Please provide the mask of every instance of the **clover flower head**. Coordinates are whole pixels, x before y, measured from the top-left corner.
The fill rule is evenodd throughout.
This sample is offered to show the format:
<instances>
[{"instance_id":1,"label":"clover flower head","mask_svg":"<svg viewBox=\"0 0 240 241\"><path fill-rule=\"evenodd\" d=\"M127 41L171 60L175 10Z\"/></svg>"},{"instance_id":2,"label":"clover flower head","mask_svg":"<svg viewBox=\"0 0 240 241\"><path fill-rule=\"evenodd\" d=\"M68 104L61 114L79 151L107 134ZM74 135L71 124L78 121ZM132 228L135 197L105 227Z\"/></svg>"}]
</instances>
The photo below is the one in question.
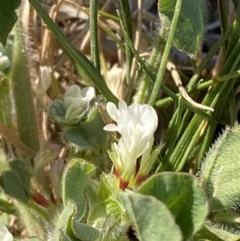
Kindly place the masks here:
<instances>
[{"instance_id":1,"label":"clover flower head","mask_svg":"<svg viewBox=\"0 0 240 241\"><path fill-rule=\"evenodd\" d=\"M9 231L5 225L1 222L0 223L0 240L3 241L13 241L13 236Z\"/></svg>"},{"instance_id":2,"label":"clover flower head","mask_svg":"<svg viewBox=\"0 0 240 241\"><path fill-rule=\"evenodd\" d=\"M82 89L79 86L75 85L71 85L66 91L64 97L64 104L67 108L65 116L65 120L69 121L70 122L75 123L82 119L88 110L89 108L89 103L91 100L95 95L95 91L93 87L86 87Z\"/></svg>"},{"instance_id":3,"label":"clover flower head","mask_svg":"<svg viewBox=\"0 0 240 241\"><path fill-rule=\"evenodd\" d=\"M152 106L145 104L133 104L128 107L126 103L122 100L120 100L117 108L113 103L109 102L106 107L107 111L109 115L115 122L115 124L109 124L104 127L104 130L109 131L114 131L118 132L121 136L117 143L113 143L113 150L115 154L114 162L115 168L119 169L122 173L122 178L128 181L131 177L134 172L136 166L136 162L138 158L144 156L144 159L146 159L146 153L148 157L152 148L154 137L154 133L157 127L158 123L158 118L156 112Z\"/></svg>"}]
</instances>

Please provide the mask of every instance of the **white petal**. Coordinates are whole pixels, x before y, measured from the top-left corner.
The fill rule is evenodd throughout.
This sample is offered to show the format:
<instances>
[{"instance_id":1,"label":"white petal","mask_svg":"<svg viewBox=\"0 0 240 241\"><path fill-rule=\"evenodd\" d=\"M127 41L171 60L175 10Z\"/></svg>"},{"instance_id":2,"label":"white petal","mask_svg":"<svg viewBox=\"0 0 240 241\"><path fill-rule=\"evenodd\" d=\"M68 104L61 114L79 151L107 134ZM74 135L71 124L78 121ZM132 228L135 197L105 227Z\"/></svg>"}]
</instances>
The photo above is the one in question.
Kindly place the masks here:
<instances>
[{"instance_id":1,"label":"white petal","mask_svg":"<svg viewBox=\"0 0 240 241\"><path fill-rule=\"evenodd\" d=\"M108 102L106 106L106 109L109 115L112 119L112 121L113 119L116 123L119 117L118 110L115 104L111 102Z\"/></svg>"},{"instance_id":2,"label":"white petal","mask_svg":"<svg viewBox=\"0 0 240 241\"><path fill-rule=\"evenodd\" d=\"M104 130L111 131L118 131L121 135L120 139L119 139L117 144L114 145L114 148L120 161L122 162L122 170L124 173L123 175L127 177L133 172L135 167L137 158L143 155L146 160L150 154L148 153L151 151L154 137L153 136L158 124L158 119L157 114L154 108L149 105L135 104L131 105L128 107L124 100L120 100L118 104L118 108L112 103L108 103L106 107L107 111L112 119L117 123L115 124L111 124L104 127Z\"/></svg>"},{"instance_id":3,"label":"white petal","mask_svg":"<svg viewBox=\"0 0 240 241\"><path fill-rule=\"evenodd\" d=\"M81 89L79 86L75 85L71 85L66 91L64 97L64 98L69 97L80 97L82 96Z\"/></svg>"},{"instance_id":4,"label":"white petal","mask_svg":"<svg viewBox=\"0 0 240 241\"><path fill-rule=\"evenodd\" d=\"M71 122L76 122L81 120L86 113L89 107L89 102L87 101L83 101L81 102L76 102L71 105L68 107L65 115L65 119Z\"/></svg>"},{"instance_id":5,"label":"white petal","mask_svg":"<svg viewBox=\"0 0 240 241\"><path fill-rule=\"evenodd\" d=\"M86 87L82 89L81 92L82 96L84 97L88 97L89 101L90 100L95 96L95 89L92 87Z\"/></svg>"},{"instance_id":6,"label":"white petal","mask_svg":"<svg viewBox=\"0 0 240 241\"><path fill-rule=\"evenodd\" d=\"M76 103L81 103L81 102L83 98L81 97L75 97L69 96L64 98L64 103L66 107L68 107L73 104Z\"/></svg>"},{"instance_id":7,"label":"white petal","mask_svg":"<svg viewBox=\"0 0 240 241\"><path fill-rule=\"evenodd\" d=\"M13 237L11 233L0 233L0 240L3 241L12 241L13 239Z\"/></svg>"},{"instance_id":8,"label":"white petal","mask_svg":"<svg viewBox=\"0 0 240 241\"><path fill-rule=\"evenodd\" d=\"M13 240L13 236L12 235L8 230L6 226L1 222L0 223L0 240L3 241L11 241Z\"/></svg>"},{"instance_id":9,"label":"white petal","mask_svg":"<svg viewBox=\"0 0 240 241\"><path fill-rule=\"evenodd\" d=\"M109 124L103 127L105 128L102 128L106 131L118 131L118 127L114 124Z\"/></svg>"},{"instance_id":10,"label":"white petal","mask_svg":"<svg viewBox=\"0 0 240 241\"><path fill-rule=\"evenodd\" d=\"M121 112L127 109L128 107L125 101L123 100L119 100L118 107L118 108L120 111Z\"/></svg>"},{"instance_id":11,"label":"white petal","mask_svg":"<svg viewBox=\"0 0 240 241\"><path fill-rule=\"evenodd\" d=\"M1 222L0 223L0 232L3 233L8 233L9 232L6 226Z\"/></svg>"}]
</instances>

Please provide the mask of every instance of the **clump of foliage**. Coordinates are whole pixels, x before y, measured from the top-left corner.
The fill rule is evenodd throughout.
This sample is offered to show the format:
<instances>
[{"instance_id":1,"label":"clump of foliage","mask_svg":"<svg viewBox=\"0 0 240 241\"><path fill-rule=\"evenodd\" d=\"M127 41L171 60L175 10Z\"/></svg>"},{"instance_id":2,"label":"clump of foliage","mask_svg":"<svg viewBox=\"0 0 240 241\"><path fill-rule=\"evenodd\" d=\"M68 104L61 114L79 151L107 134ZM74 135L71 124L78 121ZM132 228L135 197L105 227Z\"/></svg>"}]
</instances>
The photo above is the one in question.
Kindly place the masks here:
<instances>
[{"instance_id":1,"label":"clump of foliage","mask_svg":"<svg viewBox=\"0 0 240 241\"><path fill-rule=\"evenodd\" d=\"M221 21L221 36L204 58L199 57L207 16L207 2L198 0L158 0L158 9L161 26L154 41L149 58L144 60L134 43L135 30L128 0L120 0L116 16L99 11L97 1L91 0L89 8L83 10L89 14L90 28L90 55L89 59L71 43L37 0L28 0L31 6L51 32L67 55L84 82L85 87L73 84L62 94L53 72L53 65L44 63L40 67L39 81L34 95L32 91L31 70L26 38L24 34L23 9L26 3L19 0L1 0L0 9L0 41L0 133L3 137L0 152L0 183L1 189L0 210L7 215L1 216L0 229L1 240L62 241L127 241L138 240L142 241L221 240L232 241L240 239L239 225L239 156L240 130L237 119L235 92L239 84L240 48L240 6L237 1L229 1L235 14L231 22L228 18L228 9L224 3L219 1L219 6ZM113 20L121 27L122 39L114 35L110 28L104 28L124 55L124 77L121 83L121 95L115 92L106 82L99 49L101 41L98 37L98 26L103 26L99 16ZM67 152L66 162L60 162L60 151L62 147L46 141L39 131L39 106L43 107L45 113L52 122L61 129L61 144ZM193 72L190 78L179 71L174 63L168 59L173 46L188 55L193 63ZM207 65L217 52L219 57L212 74L206 77L203 73ZM5 228L12 216L17 219L18 225L26 233L21 235L14 230ZM42 101L51 84L54 94L54 100L47 104ZM176 86L168 86L164 79L167 70ZM218 124L227 126L219 138L215 140ZM159 126L163 125L168 127L163 131ZM188 79L184 85L182 78ZM137 13L140 20L141 11ZM159 141L159 132L162 137Z\"/></svg>"}]
</instances>

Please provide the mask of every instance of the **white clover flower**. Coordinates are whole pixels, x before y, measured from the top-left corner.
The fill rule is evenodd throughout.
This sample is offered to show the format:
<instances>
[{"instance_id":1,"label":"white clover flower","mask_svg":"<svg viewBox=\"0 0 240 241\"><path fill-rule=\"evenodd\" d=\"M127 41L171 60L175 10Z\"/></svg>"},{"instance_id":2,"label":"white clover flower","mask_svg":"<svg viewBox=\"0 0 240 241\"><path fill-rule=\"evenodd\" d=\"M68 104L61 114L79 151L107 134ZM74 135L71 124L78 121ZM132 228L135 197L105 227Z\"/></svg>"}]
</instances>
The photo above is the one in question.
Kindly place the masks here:
<instances>
[{"instance_id":1,"label":"white clover flower","mask_svg":"<svg viewBox=\"0 0 240 241\"><path fill-rule=\"evenodd\" d=\"M89 108L89 103L91 100L95 95L95 91L93 87L86 87L82 89L79 86L75 85L71 85L66 91L64 97L64 103L67 109L65 115L65 119L70 122L75 123L82 119L84 115L85 115Z\"/></svg>"},{"instance_id":2,"label":"white clover flower","mask_svg":"<svg viewBox=\"0 0 240 241\"><path fill-rule=\"evenodd\" d=\"M113 160L116 168L122 170L122 178L125 180L129 180L133 174L136 166L136 162L138 158L142 156L145 160L149 155L152 148L154 137L153 136L158 124L158 118L156 112L152 106L145 104L133 104L128 107L124 101L120 100L118 105L118 109L113 103L109 102L106 107L107 111L109 115L117 124L109 124L104 127L104 130L109 131L117 131L121 136L118 142L113 144L113 148L116 154L117 154L115 160Z\"/></svg>"},{"instance_id":3,"label":"white clover flower","mask_svg":"<svg viewBox=\"0 0 240 241\"><path fill-rule=\"evenodd\" d=\"M0 240L3 241L13 241L13 236L8 230L6 226L1 222L0 223Z\"/></svg>"}]
</instances>

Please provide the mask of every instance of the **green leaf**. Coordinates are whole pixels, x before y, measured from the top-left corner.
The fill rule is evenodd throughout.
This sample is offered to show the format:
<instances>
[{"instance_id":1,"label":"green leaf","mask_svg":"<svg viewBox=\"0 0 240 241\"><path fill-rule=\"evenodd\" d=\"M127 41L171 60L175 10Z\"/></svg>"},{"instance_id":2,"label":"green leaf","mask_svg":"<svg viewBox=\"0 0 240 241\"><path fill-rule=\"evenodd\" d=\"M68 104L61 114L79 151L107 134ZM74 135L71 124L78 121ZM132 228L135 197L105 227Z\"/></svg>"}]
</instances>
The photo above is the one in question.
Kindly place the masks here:
<instances>
[{"instance_id":1,"label":"green leaf","mask_svg":"<svg viewBox=\"0 0 240 241\"><path fill-rule=\"evenodd\" d=\"M10 170L11 171L6 171L2 174L1 179L2 177L2 183L4 191L6 194L23 202L27 202L29 199L29 193L28 195L29 190L27 189L26 188L20 176L16 171Z\"/></svg>"},{"instance_id":2,"label":"green leaf","mask_svg":"<svg viewBox=\"0 0 240 241\"><path fill-rule=\"evenodd\" d=\"M223 240L219 238L214 234L209 231L209 230L204 227L202 227L202 229L197 232L194 236L193 240L196 241L194 240L199 241L209 241L207 240L214 241L221 241Z\"/></svg>"},{"instance_id":3,"label":"green leaf","mask_svg":"<svg viewBox=\"0 0 240 241\"><path fill-rule=\"evenodd\" d=\"M17 173L21 180L21 182L25 188L25 190L28 194L30 197L30 175L25 162L21 160L14 160L10 162L9 161L9 165L13 171L17 172Z\"/></svg>"},{"instance_id":4,"label":"green leaf","mask_svg":"<svg viewBox=\"0 0 240 241\"><path fill-rule=\"evenodd\" d=\"M55 227L51 235L51 239L49 239L49 241L56 240L56 241L65 240L72 240L68 237L67 233L70 228L71 230L70 223L71 225L71 220L75 213L75 205L70 202L66 203L68 204L65 204L63 209L61 213L54 223L55 223Z\"/></svg>"},{"instance_id":5,"label":"green leaf","mask_svg":"<svg viewBox=\"0 0 240 241\"><path fill-rule=\"evenodd\" d=\"M107 132L103 130L104 125L105 125L99 112L97 108L95 107L90 113L88 119L83 123L79 124L79 126L67 129L63 134L64 139L76 146L79 151L83 151L89 149L93 149L97 151L106 151L107 147Z\"/></svg>"},{"instance_id":6,"label":"green leaf","mask_svg":"<svg viewBox=\"0 0 240 241\"><path fill-rule=\"evenodd\" d=\"M171 240L178 241L182 240L182 235L181 231L179 227L175 222L174 218L171 213L163 203L155 198L155 197L138 194L134 193L130 194L123 193L120 198L123 203L128 215L130 219L134 225L134 229L136 230L136 234L139 240L144 241L167 241Z\"/></svg>"},{"instance_id":7,"label":"green leaf","mask_svg":"<svg viewBox=\"0 0 240 241\"><path fill-rule=\"evenodd\" d=\"M63 181L62 185L63 193L63 202L66 206L68 201L72 202L76 207L77 208L75 217L76 219L80 219L84 214L87 206L87 201L85 195L85 190L87 186L90 179L91 174L94 172L95 168L93 165L86 162L82 159L75 159L71 160L67 167L63 176Z\"/></svg>"},{"instance_id":8,"label":"green leaf","mask_svg":"<svg viewBox=\"0 0 240 241\"><path fill-rule=\"evenodd\" d=\"M239 173L240 165L240 154L239 150L240 140L240 127L236 125L236 127L232 129L228 128L224 131L223 135L219 138L212 147L207 154L206 158L202 165L201 170L202 187L204 188L209 199L210 211L218 211L230 208L230 209L239 207L240 197L240 171Z\"/></svg>"},{"instance_id":9,"label":"green leaf","mask_svg":"<svg viewBox=\"0 0 240 241\"><path fill-rule=\"evenodd\" d=\"M181 0L183 1L181 10L178 22L177 27L173 41L174 44L179 50L189 54L189 55L194 56L196 53L201 42L202 37L204 29L205 1L194 0L188 1L190 0ZM177 0L162 0L158 2L159 15L163 26L162 27L166 29L170 28L170 27L175 9L175 7Z\"/></svg>"},{"instance_id":10,"label":"green leaf","mask_svg":"<svg viewBox=\"0 0 240 241\"><path fill-rule=\"evenodd\" d=\"M65 232L66 232L69 220L73 215L75 211L74 209L74 205L70 202L66 203L68 204L65 204L63 209L60 215L57 219L55 223L57 228L62 231Z\"/></svg>"},{"instance_id":11,"label":"green leaf","mask_svg":"<svg viewBox=\"0 0 240 241\"><path fill-rule=\"evenodd\" d=\"M10 69L11 71L11 81L16 111L17 123L19 136L23 143L34 151L38 151L39 149L38 129L37 125L35 109L33 100L30 73L30 71L28 63L28 59L25 41L24 31L22 26L19 20L15 26L13 31L14 37L14 41L12 45L12 64Z\"/></svg>"},{"instance_id":12,"label":"green leaf","mask_svg":"<svg viewBox=\"0 0 240 241\"><path fill-rule=\"evenodd\" d=\"M142 194L151 195L162 201L170 210L175 218L176 223L180 226L184 237L184 240L188 239L201 228L204 223L206 217L208 213L208 206L206 198L203 191L199 186L196 178L190 175L183 173L161 173L152 176L139 187L138 191Z\"/></svg>"},{"instance_id":13,"label":"green leaf","mask_svg":"<svg viewBox=\"0 0 240 241\"><path fill-rule=\"evenodd\" d=\"M121 204L117 198L119 196L120 190L118 186L118 181L116 177L114 175L110 174L105 174L100 176L100 182L94 182L90 184L92 185L88 185L87 193L89 209L88 216L88 223L94 222L96 220L100 218L106 218L106 219L110 218L116 220L116 221L120 219L120 217L124 216L124 209Z\"/></svg>"},{"instance_id":14,"label":"green leaf","mask_svg":"<svg viewBox=\"0 0 240 241\"><path fill-rule=\"evenodd\" d=\"M215 226L211 226L207 224L206 223L205 227L207 230L213 234L218 237L218 239L222 240L225 241L236 241L240 240L240 235L232 233L233 232L229 232L232 230L225 230L220 227ZM217 239L214 239L214 241L217 240Z\"/></svg>"},{"instance_id":15,"label":"green leaf","mask_svg":"<svg viewBox=\"0 0 240 241\"><path fill-rule=\"evenodd\" d=\"M21 1L22 0L1 0L0 3L0 41L4 46L6 43L8 35L12 29L14 25L17 20L18 16L18 8L20 7Z\"/></svg>"},{"instance_id":16,"label":"green leaf","mask_svg":"<svg viewBox=\"0 0 240 241\"><path fill-rule=\"evenodd\" d=\"M98 232L100 231L86 224L81 223L73 219L72 222L72 230L75 237L80 239L82 241L94 241L98 239L100 233Z\"/></svg>"},{"instance_id":17,"label":"green leaf","mask_svg":"<svg viewBox=\"0 0 240 241\"><path fill-rule=\"evenodd\" d=\"M72 240L67 234L63 234L62 237L61 241L72 241Z\"/></svg>"}]
</instances>

